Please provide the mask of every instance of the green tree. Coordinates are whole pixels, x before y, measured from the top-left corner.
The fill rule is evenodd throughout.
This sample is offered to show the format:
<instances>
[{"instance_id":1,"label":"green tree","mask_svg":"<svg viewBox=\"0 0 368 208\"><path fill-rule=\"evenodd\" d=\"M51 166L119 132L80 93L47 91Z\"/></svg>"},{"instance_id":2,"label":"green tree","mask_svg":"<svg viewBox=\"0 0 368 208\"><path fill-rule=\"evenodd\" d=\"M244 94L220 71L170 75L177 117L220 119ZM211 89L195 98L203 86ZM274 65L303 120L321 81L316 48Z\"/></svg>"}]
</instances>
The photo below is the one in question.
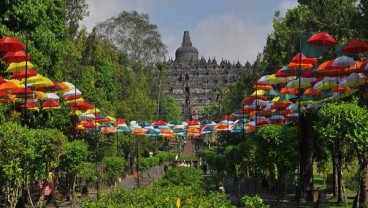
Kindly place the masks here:
<instances>
[{"instance_id":1,"label":"green tree","mask_svg":"<svg viewBox=\"0 0 368 208\"><path fill-rule=\"evenodd\" d=\"M77 31L79 27L79 21L83 20L84 17L89 15L88 9L88 5L85 0L66 0L65 3L65 8L66 6L65 13L65 22L68 27L70 36L73 37L77 34Z\"/></svg>"},{"instance_id":2,"label":"green tree","mask_svg":"<svg viewBox=\"0 0 368 208\"><path fill-rule=\"evenodd\" d=\"M135 11L130 12L124 11L118 15L100 23L96 26L98 34L114 43L118 49L127 53L127 56L130 63L142 62L144 66L148 65L152 65L163 60L166 53L166 48L161 39L161 36L156 25L152 24L148 15L146 14L140 14Z\"/></svg>"},{"instance_id":3,"label":"green tree","mask_svg":"<svg viewBox=\"0 0 368 208\"><path fill-rule=\"evenodd\" d=\"M318 112L318 119L315 126L319 136L324 141L320 143L327 146L332 157L333 164L334 178L336 177L334 185L338 203L342 203L342 170L344 162L348 162L354 159L353 155L356 153L360 164L360 175L359 173L361 187L367 187L366 180L367 182L366 170L367 163L366 148L366 139L362 137L366 135L367 121L366 116L367 118L366 110L360 107L355 103L329 103ZM362 189L357 192L360 192L360 202L365 203L367 199L367 191Z\"/></svg>"},{"instance_id":4,"label":"green tree","mask_svg":"<svg viewBox=\"0 0 368 208\"><path fill-rule=\"evenodd\" d=\"M109 184L113 184L116 185L117 179L122 173L125 167L125 159L121 157L104 157L103 161L105 177L106 177Z\"/></svg>"},{"instance_id":5,"label":"green tree","mask_svg":"<svg viewBox=\"0 0 368 208\"><path fill-rule=\"evenodd\" d=\"M3 123L0 127L0 146L1 150L0 161L0 179L2 185L0 186L2 190L6 195L10 207L16 207L21 187L25 182L24 174L26 169L25 165L26 161L32 157L34 152L28 142L27 129L15 123Z\"/></svg>"},{"instance_id":6,"label":"green tree","mask_svg":"<svg viewBox=\"0 0 368 208\"><path fill-rule=\"evenodd\" d=\"M76 175L80 170L81 172L81 168L86 161L87 163L88 155L89 155L88 146L86 142L79 140L74 140L74 141L67 143L63 152L62 151L61 160L61 166L60 164L61 169L67 172L68 174L69 179L68 188L68 192L74 201L74 197L72 197L74 195L75 185L75 179Z\"/></svg>"},{"instance_id":7,"label":"green tree","mask_svg":"<svg viewBox=\"0 0 368 208\"><path fill-rule=\"evenodd\" d=\"M293 174L296 169L298 163L297 140L297 130L295 127L271 125L266 125L258 129L256 133L256 142L257 146L256 153L256 158L257 166L262 169L266 170L269 174L266 176L270 185L270 189L276 197L276 207L284 195L287 186L286 181L287 177Z\"/></svg>"},{"instance_id":8,"label":"green tree","mask_svg":"<svg viewBox=\"0 0 368 208\"><path fill-rule=\"evenodd\" d=\"M0 36L13 36L17 37L27 45L27 51L32 57L32 61L37 67L37 71L41 74L53 78L56 72L62 69L57 68L60 59L63 46L61 41L66 37L67 31L63 17L65 6L62 0L46 0L41 2L35 1L11 1L7 0L0 2L0 12L3 16L0 20Z\"/></svg>"},{"instance_id":9,"label":"green tree","mask_svg":"<svg viewBox=\"0 0 368 208\"><path fill-rule=\"evenodd\" d=\"M181 111L181 105L175 100L173 96L167 96L161 101L160 114L160 118L165 121L171 121L176 119L181 120L182 120Z\"/></svg>"}]
</instances>

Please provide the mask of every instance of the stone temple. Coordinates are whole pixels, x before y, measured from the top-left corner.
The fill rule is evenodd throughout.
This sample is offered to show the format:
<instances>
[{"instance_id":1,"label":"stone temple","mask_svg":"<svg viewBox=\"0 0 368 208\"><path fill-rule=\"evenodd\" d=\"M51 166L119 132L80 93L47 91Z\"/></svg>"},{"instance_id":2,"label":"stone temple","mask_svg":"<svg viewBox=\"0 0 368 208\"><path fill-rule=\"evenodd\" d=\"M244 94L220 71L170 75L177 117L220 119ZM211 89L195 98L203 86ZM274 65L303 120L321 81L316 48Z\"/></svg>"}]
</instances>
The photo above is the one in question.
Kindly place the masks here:
<instances>
[{"instance_id":1,"label":"stone temple","mask_svg":"<svg viewBox=\"0 0 368 208\"><path fill-rule=\"evenodd\" d=\"M249 61L243 67L238 61L236 64L223 60L218 64L215 58L206 60L202 57L201 59L198 58L199 54L197 48L193 47L190 38L189 31L184 31L182 46L176 50L175 56L175 60L170 59L170 60L164 62L165 68L163 76L165 77L166 85L165 83L166 89L164 91L165 95L172 95L182 106L182 110L183 118L187 119L191 116L200 116L204 115L204 106L211 104L217 104L220 95L219 88L228 85L237 81L244 70L250 66Z\"/></svg>"}]
</instances>

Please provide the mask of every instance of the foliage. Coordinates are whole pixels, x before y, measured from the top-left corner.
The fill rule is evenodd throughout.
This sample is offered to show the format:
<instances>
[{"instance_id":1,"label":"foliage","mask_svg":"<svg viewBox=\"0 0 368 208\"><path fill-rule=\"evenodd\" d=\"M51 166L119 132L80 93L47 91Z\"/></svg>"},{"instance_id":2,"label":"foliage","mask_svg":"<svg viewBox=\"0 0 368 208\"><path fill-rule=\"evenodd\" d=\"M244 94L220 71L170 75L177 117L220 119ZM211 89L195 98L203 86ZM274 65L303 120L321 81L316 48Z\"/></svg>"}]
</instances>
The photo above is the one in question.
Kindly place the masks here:
<instances>
[{"instance_id":1,"label":"foliage","mask_svg":"<svg viewBox=\"0 0 368 208\"><path fill-rule=\"evenodd\" d=\"M285 126L269 125L262 126L257 132L256 137L257 148L256 153L257 155L256 160L260 167L265 168L269 168L275 166L280 171L284 169L289 170L293 170L296 168L297 160L297 129L294 127Z\"/></svg>"},{"instance_id":2,"label":"foliage","mask_svg":"<svg viewBox=\"0 0 368 208\"><path fill-rule=\"evenodd\" d=\"M181 207L204 207L202 208L219 207L224 208L233 207L230 201L225 194L217 192L207 192L200 186L202 179L201 171L195 168L183 167L169 169L163 179L160 179L144 189L134 189L129 192L122 188L115 190L104 196L96 202L90 201L85 201L82 207L120 207L123 205L127 207L176 207L177 200L180 199L181 203ZM192 182L191 179L195 179Z\"/></svg>"},{"instance_id":3,"label":"foliage","mask_svg":"<svg viewBox=\"0 0 368 208\"><path fill-rule=\"evenodd\" d=\"M63 169L68 171L72 173L78 173L83 164L87 161L88 154L88 145L83 141L79 140L75 140L75 141L70 142L65 145L65 148L61 156L61 166Z\"/></svg>"},{"instance_id":4,"label":"foliage","mask_svg":"<svg viewBox=\"0 0 368 208\"><path fill-rule=\"evenodd\" d=\"M9 203L13 208L17 204L17 200L19 192L21 186L25 180L24 175L25 163L26 159L31 158L33 152L31 146L29 146L27 139L26 129L15 123L5 123L0 126L0 146L1 150L0 161L0 181L2 181L1 186L2 191L7 195Z\"/></svg>"},{"instance_id":5,"label":"foliage","mask_svg":"<svg viewBox=\"0 0 368 208\"><path fill-rule=\"evenodd\" d=\"M182 120L181 111L182 111L180 103L179 103L175 100L173 96L167 96L161 101L160 106L160 119L164 120L165 121L171 121L176 119L181 120Z\"/></svg>"},{"instance_id":6,"label":"foliage","mask_svg":"<svg viewBox=\"0 0 368 208\"><path fill-rule=\"evenodd\" d=\"M139 160L139 171L143 171L144 172L148 171L152 168L158 165L160 160L160 158L156 157L140 157Z\"/></svg>"},{"instance_id":7,"label":"foliage","mask_svg":"<svg viewBox=\"0 0 368 208\"><path fill-rule=\"evenodd\" d=\"M270 206L264 204L262 198L261 198L257 195L253 197L251 196L246 195L241 198L241 200L242 202L246 208L266 208Z\"/></svg>"},{"instance_id":8,"label":"foliage","mask_svg":"<svg viewBox=\"0 0 368 208\"><path fill-rule=\"evenodd\" d=\"M25 43L27 38L27 50L32 56L32 63L38 67L38 72L53 79L55 71L62 70L56 66L61 57L62 46L62 41L65 36L67 31L64 22L63 14L64 10L64 4L62 0L46 0L42 2L42 4L36 1L7 1L0 1L0 12L3 16L0 20L0 36L13 36L17 37ZM2 67L0 71L4 71Z\"/></svg>"},{"instance_id":9,"label":"foliage","mask_svg":"<svg viewBox=\"0 0 368 208\"><path fill-rule=\"evenodd\" d=\"M200 169L197 169L193 167L178 167L174 168L170 168L166 173L160 182L162 186L170 185L183 186L196 186L200 187L203 183L203 180Z\"/></svg>"},{"instance_id":10,"label":"foliage","mask_svg":"<svg viewBox=\"0 0 368 208\"><path fill-rule=\"evenodd\" d=\"M68 27L69 31L69 34L73 37L75 36L79 27L79 23L83 18L89 14L87 10L88 8L88 4L87 6L86 0L66 0L65 3L66 7L65 12L65 22Z\"/></svg>"},{"instance_id":11,"label":"foliage","mask_svg":"<svg viewBox=\"0 0 368 208\"><path fill-rule=\"evenodd\" d=\"M158 151L155 156L159 158L161 163L166 163L174 159L173 155L170 152Z\"/></svg>"},{"instance_id":12,"label":"foliage","mask_svg":"<svg viewBox=\"0 0 368 208\"><path fill-rule=\"evenodd\" d=\"M150 23L150 17L146 14L140 14L135 11L130 12L124 11L118 15L98 24L96 27L99 35L114 43L118 49L127 53L127 57L130 63L135 63L140 62L144 65L154 64L163 60L166 52L165 45L162 43L160 34L156 25Z\"/></svg>"},{"instance_id":13,"label":"foliage","mask_svg":"<svg viewBox=\"0 0 368 208\"><path fill-rule=\"evenodd\" d=\"M104 157L102 163L103 161L104 169L104 173L107 180L111 182L115 182L117 179L122 173L125 167L125 159L121 157Z\"/></svg>"}]
</instances>

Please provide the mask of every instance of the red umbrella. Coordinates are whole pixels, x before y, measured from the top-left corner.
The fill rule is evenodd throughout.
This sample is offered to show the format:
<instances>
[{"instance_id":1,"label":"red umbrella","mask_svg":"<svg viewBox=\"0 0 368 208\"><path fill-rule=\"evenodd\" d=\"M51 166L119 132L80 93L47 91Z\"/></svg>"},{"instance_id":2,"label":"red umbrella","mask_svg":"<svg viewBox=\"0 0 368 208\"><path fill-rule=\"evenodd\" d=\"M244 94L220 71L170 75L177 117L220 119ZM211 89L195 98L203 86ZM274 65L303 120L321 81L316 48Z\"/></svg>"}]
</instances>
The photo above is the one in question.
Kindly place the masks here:
<instances>
[{"instance_id":1,"label":"red umbrella","mask_svg":"<svg viewBox=\"0 0 368 208\"><path fill-rule=\"evenodd\" d=\"M13 72L12 79L22 79L26 77L26 70L22 70L22 71ZM27 77L37 76L35 75L39 74L33 69L27 69Z\"/></svg>"},{"instance_id":2,"label":"red umbrella","mask_svg":"<svg viewBox=\"0 0 368 208\"><path fill-rule=\"evenodd\" d=\"M0 51L4 52L13 51L20 51L25 49L25 47L23 43L19 40L13 37L5 37L0 39Z\"/></svg>"},{"instance_id":3,"label":"red umbrella","mask_svg":"<svg viewBox=\"0 0 368 208\"><path fill-rule=\"evenodd\" d=\"M318 60L315 58L309 58L302 54L299 54L299 53L295 55L291 61L293 63L298 63L300 62L302 64L313 64L317 63Z\"/></svg>"},{"instance_id":4,"label":"red umbrella","mask_svg":"<svg viewBox=\"0 0 368 208\"><path fill-rule=\"evenodd\" d=\"M10 51L5 54L2 58L2 61L9 63L14 62L18 63L20 62L29 61L31 60L31 56L27 54L27 56L25 52L26 51L20 50L22 51L15 51L17 52Z\"/></svg>"},{"instance_id":5,"label":"red umbrella","mask_svg":"<svg viewBox=\"0 0 368 208\"><path fill-rule=\"evenodd\" d=\"M338 43L337 42L330 34L323 32L319 32L321 33L317 33L311 36L307 41L308 44L320 46L334 46Z\"/></svg>"},{"instance_id":6,"label":"red umbrella","mask_svg":"<svg viewBox=\"0 0 368 208\"><path fill-rule=\"evenodd\" d=\"M368 51L368 43L360 40L353 40L343 45L343 46L341 50L342 52L347 53L363 53Z\"/></svg>"},{"instance_id":7,"label":"red umbrella","mask_svg":"<svg viewBox=\"0 0 368 208\"><path fill-rule=\"evenodd\" d=\"M81 101L83 102L72 103L71 106L73 108L75 109L73 110L83 110L94 109L94 106L91 104L85 101Z\"/></svg>"},{"instance_id":8,"label":"red umbrella","mask_svg":"<svg viewBox=\"0 0 368 208\"><path fill-rule=\"evenodd\" d=\"M76 100L83 97L82 96L81 94L77 94L75 97L74 95L66 96L64 97L64 101L67 101Z\"/></svg>"},{"instance_id":9,"label":"red umbrella","mask_svg":"<svg viewBox=\"0 0 368 208\"><path fill-rule=\"evenodd\" d=\"M273 86L269 84L261 84L257 83L251 88L259 90L272 90L273 88Z\"/></svg>"},{"instance_id":10,"label":"red umbrella","mask_svg":"<svg viewBox=\"0 0 368 208\"><path fill-rule=\"evenodd\" d=\"M0 85L7 82L1 75L0 77Z\"/></svg>"},{"instance_id":11,"label":"red umbrella","mask_svg":"<svg viewBox=\"0 0 368 208\"><path fill-rule=\"evenodd\" d=\"M201 124L196 120L191 120L187 122L187 125L190 126L196 126Z\"/></svg>"},{"instance_id":12,"label":"red umbrella","mask_svg":"<svg viewBox=\"0 0 368 208\"><path fill-rule=\"evenodd\" d=\"M29 95L33 94L33 90L31 88L27 87L28 88L17 88L12 90L11 94L16 95Z\"/></svg>"},{"instance_id":13,"label":"red umbrella","mask_svg":"<svg viewBox=\"0 0 368 208\"><path fill-rule=\"evenodd\" d=\"M163 120L157 120L154 122L154 126L158 126L167 125Z\"/></svg>"},{"instance_id":14,"label":"red umbrella","mask_svg":"<svg viewBox=\"0 0 368 208\"><path fill-rule=\"evenodd\" d=\"M60 104L55 100L50 99L50 100L45 101L42 105L42 108L45 109L58 109L60 108Z\"/></svg>"},{"instance_id":15,"label":"red umbrella","mask_svg":"<svg viewBox=\"0 0 368 208\"><path fill-rule=\"evenodd\" d=\"M297 70L293 71L283 71L280 69L275 73L275 77L288 77L297 75Z\"/></svg>"}]
</instances>

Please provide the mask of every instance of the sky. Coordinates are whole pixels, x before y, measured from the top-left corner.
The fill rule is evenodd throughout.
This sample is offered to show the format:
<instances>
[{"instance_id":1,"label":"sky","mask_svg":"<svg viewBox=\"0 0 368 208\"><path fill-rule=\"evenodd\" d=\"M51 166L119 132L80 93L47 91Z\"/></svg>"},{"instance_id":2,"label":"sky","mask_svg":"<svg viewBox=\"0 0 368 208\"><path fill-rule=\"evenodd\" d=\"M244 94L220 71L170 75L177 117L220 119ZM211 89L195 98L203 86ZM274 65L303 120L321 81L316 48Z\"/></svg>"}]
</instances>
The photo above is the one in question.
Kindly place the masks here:
<instances>
[{"instance_id":1,"label":"sky","mask_svg":"<svg viewBox=\"0 0 368 208\"><path fill-rule=\"evenodd\" d=\"M184 31L189 31L192 45L198 49L199 55L199 59L203 57L207 60L215 57L218 62L222 60L227 60L233 63L239 62L244 65L248 60L252 64L265 45L267 34L272 33L272 22L275 12L279 10L283 17L287 10L297 6L297 0L86 0L89 7L89 15L81 22L90 32L97 22L102 22L111 17L116 16L123 11L135 11L149 15L151 23L157 25L159 31L163 42L167 47L168 53L165 57L175 59L175 50L181 47Z\"/></svg>"}]
</instances>

